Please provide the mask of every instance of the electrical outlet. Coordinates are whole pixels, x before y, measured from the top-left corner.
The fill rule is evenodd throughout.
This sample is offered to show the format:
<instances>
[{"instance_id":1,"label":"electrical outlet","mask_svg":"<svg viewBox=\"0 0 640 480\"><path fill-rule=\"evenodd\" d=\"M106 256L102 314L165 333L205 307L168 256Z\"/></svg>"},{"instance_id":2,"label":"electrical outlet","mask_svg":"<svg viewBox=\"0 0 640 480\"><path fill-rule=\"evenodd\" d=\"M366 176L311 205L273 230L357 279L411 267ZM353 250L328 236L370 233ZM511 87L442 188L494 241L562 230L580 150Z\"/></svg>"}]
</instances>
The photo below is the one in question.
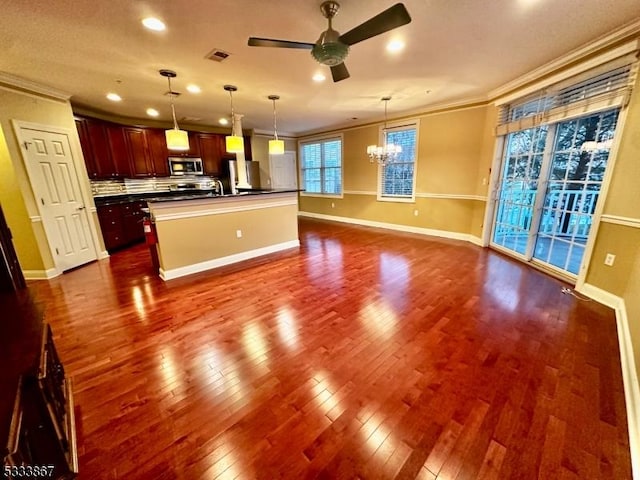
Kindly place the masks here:
<instances>
[{"instance_id":1,"label":"electrical outlet","mask_svg":"<svg viewBox=\"0 0 640 480\"><path fill-rule=\"evenodd\" d=\"M484 177L482 179L482 183L483 187L485 185L487 185L487 179L488 178Z\"/></svg>"},{"instance_id":2,"label":"electrical outlet","mask_svg":"<svg viewBox=\"0 0 640 480\"><path fill-rule=\"evenodd\" d=\"M331 208L335 208L335 204L333 201L331 204Z\"/></svg>"},{"instance_id":3,"label":"electrical outlet","mask_svg":"<svg viewBox=\"0 0 640 480\"><path fill-rule=\"evenodd\" d=\"M236 234L237 238L242 238L242 230L236 230Z\"/></svg>"},{"instance_id":4,"label":"electrical outlet","mask_svg":"<svg viewBox=\"0 0 640 480\"><path fill-rule=\"evenodd\" d=\"M607 253L604 262L604 264L608 266L613 266L615 261L616 255L609 253Z\"/></svg>"},{"instance_id":5,"label":"electrical outlet","mask_svg":"<svg viewBox=\"0 0 640 480\"><path fill-rule=\"evenodd\" d=\"M413 211L414 216L418 216L419 214L419 213L418 209L414 209L414 213Z\"/></svg>"}]
</instances>

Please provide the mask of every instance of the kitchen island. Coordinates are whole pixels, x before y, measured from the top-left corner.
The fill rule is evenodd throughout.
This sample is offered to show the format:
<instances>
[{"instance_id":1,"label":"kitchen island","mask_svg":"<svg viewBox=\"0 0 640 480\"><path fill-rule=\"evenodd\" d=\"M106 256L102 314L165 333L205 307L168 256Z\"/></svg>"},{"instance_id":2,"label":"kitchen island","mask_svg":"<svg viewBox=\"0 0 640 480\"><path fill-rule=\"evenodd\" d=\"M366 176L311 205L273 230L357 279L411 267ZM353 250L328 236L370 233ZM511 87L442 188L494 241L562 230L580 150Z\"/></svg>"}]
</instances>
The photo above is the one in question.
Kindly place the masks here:
<instances>
[{"instance_id":1,"label":"kitchen island","mask_svg":"<svg viewBox=\"0 0 640 480\"><path fill-rule=\"evenodd\" d=\"M148 200L148 207L155 226L160 277L164 280L172 279L299 246L297 218L298 208L298 190L258 190L231 195L205 196L195 196L185 195L181 197L163 198Z\"/></svg>"}]
</instances>

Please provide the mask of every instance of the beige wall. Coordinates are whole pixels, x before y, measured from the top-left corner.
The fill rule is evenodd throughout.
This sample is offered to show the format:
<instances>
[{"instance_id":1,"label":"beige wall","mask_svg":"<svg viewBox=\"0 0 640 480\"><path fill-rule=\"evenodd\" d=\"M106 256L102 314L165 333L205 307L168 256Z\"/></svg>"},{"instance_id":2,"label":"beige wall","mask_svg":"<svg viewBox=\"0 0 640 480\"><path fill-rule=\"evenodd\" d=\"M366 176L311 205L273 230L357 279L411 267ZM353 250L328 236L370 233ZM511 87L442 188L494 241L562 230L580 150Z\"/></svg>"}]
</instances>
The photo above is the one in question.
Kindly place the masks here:
<instances>
[{"instance_id":1,"label":"beige wall","mask_svg":"<svg viewBox=\"0 0 640 480\"><path fill-rule=\"evenodd\" d=\"M380 124L370 125L327 134L343 135L343 172L344 198L336 199L307 196L300 196L300 211L436 230L458 234L471 234L477 237L481 236L485 202L476 198L454 198L458 196L485 196L487 188L486 184L493 155L493 123L487 126L495 117L495 106L478 106L419 116L419 133L416 172L416 203L381 202L377 200L376 195L378 172L377 165L371 164L366 155L366 146L378 142Z\"/></svg>"},{"instance_id":2,"label":"beige wall","mask_svg":"<svg viewBox=\"0 0 640 480\"><path fill-rule=\"evenodd\" d=\"M29 217L38 217L39 213L35 202L18 143L11 121L18 120L69 129L71 136L71 140L76 142L76 151L81 151L70 104L66 101L51 99L0 87L0 127L3 137L0 143L0 173L2 189L0 193L0 201L6 214L8 223L14 235L14 243L22 270L44 271L55 267L42 223L38 221L32 223ZM75 159L81 181L87 177L83 158Z\"/></svg>"},{"instance_id":3,"label":"beige wall","mask_svg":"<svg viewBox=\"0 0 640 480\"><path fill-rule=\"evenodd\" d=\"M604 217L598 229L595 245L586 279L587 283L623 298L625 302L636 368L640 372L640 76L638 76L629 105L626 119L623 128L607 197L604 206ZM603 264L606 253L616 254L615 264L610 267ZM622 219L626 225L614 224L607 219L607 215Z\"/></svg>"},{"instance_id":4,"label":"beige wall","mask_svg":"<svg viewBox=\"0 0 640 480\"><path fill-rule=\"evenodd\" d=\"M625 290L623 296L625 302L629 324L629 328L636 367L636 371L640 373L640 245L636 244L635 258L630 269L628 282Z\"/></svg>"}]
</instances>

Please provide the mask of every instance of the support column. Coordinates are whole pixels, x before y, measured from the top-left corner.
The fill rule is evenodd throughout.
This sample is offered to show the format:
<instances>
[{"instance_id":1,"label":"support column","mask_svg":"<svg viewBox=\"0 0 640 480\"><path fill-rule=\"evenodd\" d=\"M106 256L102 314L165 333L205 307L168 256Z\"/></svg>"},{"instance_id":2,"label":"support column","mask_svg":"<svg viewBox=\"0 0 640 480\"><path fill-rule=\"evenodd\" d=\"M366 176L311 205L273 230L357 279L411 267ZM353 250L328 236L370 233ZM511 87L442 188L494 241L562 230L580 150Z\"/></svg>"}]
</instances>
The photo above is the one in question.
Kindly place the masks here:
<instances>
[{"instance_id":1,"label":"support column","mask_svg":"<svg viewBox=\"0 0 640 480\"><path fill-rule=\"evenodd\" d=\"M244 151L236 153L237 176L238 178L237 187L240 188L251 188L251 185L248 183L245 159L245 155ZM242 127L241 120L243 116L242 114L234 114L233 122L234 122L233 130L236 135L243 136L243 132Z\"/></svg>"}]
</instances>

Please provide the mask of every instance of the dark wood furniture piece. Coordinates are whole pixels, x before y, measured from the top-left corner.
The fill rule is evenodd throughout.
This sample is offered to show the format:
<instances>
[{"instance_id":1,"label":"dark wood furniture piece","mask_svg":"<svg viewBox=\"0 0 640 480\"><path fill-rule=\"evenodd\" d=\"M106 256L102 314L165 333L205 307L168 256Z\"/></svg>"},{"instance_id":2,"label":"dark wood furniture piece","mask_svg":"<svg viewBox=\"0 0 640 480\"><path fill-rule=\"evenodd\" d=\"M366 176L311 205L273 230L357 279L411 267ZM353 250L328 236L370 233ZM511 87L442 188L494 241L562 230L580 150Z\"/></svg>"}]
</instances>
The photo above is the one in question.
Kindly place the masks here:
<instances>
[{"instance_id":1,"label":"dark wood furniture piece","mask_svg":"<svg viewBox=\"0 0 640 480\"><path fill-rule=\"evenodd\" d=\"M29 293L25 290L17 294L0 294L0 302L3 306L4 320L0 322L0 357L3 367L0 371L0 438L2 442L2 471L5 478L49 478L66 480L75 478L78 471L77 448L73 398L70 379L65 376L64 369L55 347L50 326L42 322L42 315L30 299Z\"/></svg>"},{"instance_id":2,"label":"dark wood furniture piece","mask_svg":"<svg viewBox=\"0 0 640 480\"><path fill-rule=\"evenodd\" d=\"M25 281L14 247L12 239L12 235L5 218L1 206L0 209L0 292L10 292L25 288Z\"/></svg>"}]
</instances>

